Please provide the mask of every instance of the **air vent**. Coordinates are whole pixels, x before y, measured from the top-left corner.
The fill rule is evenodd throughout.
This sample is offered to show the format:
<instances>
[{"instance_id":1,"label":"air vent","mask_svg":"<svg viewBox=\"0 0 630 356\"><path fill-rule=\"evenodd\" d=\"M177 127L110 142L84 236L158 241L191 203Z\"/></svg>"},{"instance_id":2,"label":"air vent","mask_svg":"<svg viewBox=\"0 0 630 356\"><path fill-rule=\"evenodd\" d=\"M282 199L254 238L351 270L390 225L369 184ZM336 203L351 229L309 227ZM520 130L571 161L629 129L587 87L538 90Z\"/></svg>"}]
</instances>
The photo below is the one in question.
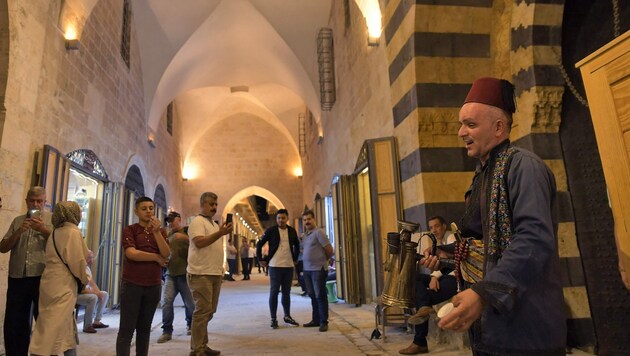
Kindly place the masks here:
<instances>
[{"instance_id":1,"label":"air vent","mask_svg":"<svg viewBox=\"0 0 630 356\"><path fill-rule=\"evenodd\" d=\"M230 89L231 93L240 92L249 92L249 87L247 86L233 86L235 87L230 87Z\"/></svg>"}]
</instances>

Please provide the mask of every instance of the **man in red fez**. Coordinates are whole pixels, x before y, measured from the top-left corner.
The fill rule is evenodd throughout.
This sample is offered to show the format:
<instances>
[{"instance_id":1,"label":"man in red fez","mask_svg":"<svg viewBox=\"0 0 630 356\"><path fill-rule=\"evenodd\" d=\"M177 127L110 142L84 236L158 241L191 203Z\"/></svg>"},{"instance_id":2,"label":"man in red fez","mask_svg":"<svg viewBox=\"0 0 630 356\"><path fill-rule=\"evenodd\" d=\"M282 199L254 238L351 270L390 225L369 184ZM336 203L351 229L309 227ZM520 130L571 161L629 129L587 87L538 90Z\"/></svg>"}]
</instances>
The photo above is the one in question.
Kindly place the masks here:
<instances>
[{"instance_id":1,"label":"man in red fez","mask_svg":"<svg viewBox=\"0 0 630 356\"><path fill-rule=\"evenodd\" d=\"M566 323L557 242L557 222L555 214L556 186L553 174L539 157L530 152L512 145L509 138L515 106L514 101L514 87L508 81L491 78L480 78L474 82L459 115L460 127L458 135L463 140L468 156L480 160L473 181L465 196L466 208L460 227L463 236L478 240L468 242L468 249L483 256L483 264L478 266L477 274L469 267L472 260L467 258L472 252L462 254L458 280L462 291L453 298L454 310L438 321L440 327L461 332L469 330L474 355L565 355ZM433 255L423 261L425 266L435 269L440 265Z\"/></svg>"}]
</instances>

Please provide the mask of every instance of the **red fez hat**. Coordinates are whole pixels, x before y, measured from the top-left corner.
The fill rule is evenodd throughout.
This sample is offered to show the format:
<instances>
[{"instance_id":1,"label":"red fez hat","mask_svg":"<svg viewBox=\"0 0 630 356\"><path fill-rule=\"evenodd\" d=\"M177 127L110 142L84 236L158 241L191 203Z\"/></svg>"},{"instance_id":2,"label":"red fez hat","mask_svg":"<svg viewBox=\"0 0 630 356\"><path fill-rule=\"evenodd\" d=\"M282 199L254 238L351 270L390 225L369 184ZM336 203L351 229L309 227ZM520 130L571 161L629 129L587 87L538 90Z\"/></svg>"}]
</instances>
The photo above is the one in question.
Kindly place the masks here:
<instances>
[{"instance_id":1,"label":"red fez hat","mask_svg":"<svg viewBox=\"0 0 630 356\"><path fill-rule=\"evenodd\" d=\"M499 79L488 77L484 77L474 81L464 103L475 102L485 104L499 108L509 113L514 113L516 108L514 98L514 87L508 80Z\"/></svg>"}]
</instances>

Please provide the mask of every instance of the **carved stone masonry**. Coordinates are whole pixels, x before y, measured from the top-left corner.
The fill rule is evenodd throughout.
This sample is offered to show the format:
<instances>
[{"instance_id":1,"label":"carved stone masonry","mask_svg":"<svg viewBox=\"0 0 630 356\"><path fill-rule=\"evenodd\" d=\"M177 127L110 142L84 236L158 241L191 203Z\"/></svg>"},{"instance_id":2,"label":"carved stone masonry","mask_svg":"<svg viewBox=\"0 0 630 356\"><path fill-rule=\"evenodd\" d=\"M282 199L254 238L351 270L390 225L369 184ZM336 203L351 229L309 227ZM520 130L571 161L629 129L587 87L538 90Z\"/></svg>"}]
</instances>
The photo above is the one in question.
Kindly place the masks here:
<instances>
[{"instance_id":1,"label":"carved stone masonry","mask_svg":"<svg viewBox=\"0 0 630 356\"><path fill-rule=\"evenodd\" d=\"M534 108L534 118L532 126L532 132L543 133L557 133L558 131L561 120L562 98L564 91L564 87L549 86L545 87L536 87L536 100Z\"/></svg>"}]
</instances>

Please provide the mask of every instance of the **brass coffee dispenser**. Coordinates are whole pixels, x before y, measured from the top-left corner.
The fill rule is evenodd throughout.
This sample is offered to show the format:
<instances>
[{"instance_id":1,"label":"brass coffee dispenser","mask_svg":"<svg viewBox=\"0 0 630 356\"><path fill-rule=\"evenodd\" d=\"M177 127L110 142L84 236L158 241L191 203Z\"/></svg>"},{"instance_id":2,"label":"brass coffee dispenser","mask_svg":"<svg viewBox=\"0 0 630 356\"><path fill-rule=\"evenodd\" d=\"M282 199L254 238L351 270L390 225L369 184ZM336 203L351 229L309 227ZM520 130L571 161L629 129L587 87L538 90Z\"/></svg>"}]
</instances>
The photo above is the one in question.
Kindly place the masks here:
<instances>
[{"instance_id":1,"label":"brass coffee dispenser","mask_svg":"<svg viewBox=\"0 0 630 356\"><path fill-rule=\"evenodd\" d=\"M397 225L401 232L395 233L388 233L387 238L387 244L388 252L387 261L384 267L385 271L389 272L381 299L383 305L395 307L408 308L413 308L415 304L416 264L416 251L418 243L411 241L411 234L418 230L420 225L415 223L399 220Z\"/></svg>"}]
</instances>

